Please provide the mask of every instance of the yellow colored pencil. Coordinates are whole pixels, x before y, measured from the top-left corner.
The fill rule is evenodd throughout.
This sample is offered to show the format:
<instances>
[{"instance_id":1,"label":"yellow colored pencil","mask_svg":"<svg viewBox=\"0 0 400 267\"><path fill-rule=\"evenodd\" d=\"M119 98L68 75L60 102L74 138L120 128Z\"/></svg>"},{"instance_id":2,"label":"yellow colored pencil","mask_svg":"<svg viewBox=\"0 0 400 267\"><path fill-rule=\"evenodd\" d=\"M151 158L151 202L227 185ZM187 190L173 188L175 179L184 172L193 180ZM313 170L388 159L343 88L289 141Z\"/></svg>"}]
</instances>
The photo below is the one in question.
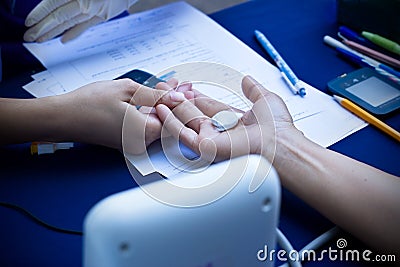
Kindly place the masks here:
<instances>
[{"instance_id":1,"label":"yellow colored pencil","mask_svg":"<svg viewBox=\"0 0 400 267\"><path fill-rule=\"evenodd\" d=\"M333 98L342 106L362 119L389 135L395 139L400 142L400 133L391 127L372 115L366 111L362 109L355 104L348 100L344 98L334 95Z\"/></svg>"}]
</instances>

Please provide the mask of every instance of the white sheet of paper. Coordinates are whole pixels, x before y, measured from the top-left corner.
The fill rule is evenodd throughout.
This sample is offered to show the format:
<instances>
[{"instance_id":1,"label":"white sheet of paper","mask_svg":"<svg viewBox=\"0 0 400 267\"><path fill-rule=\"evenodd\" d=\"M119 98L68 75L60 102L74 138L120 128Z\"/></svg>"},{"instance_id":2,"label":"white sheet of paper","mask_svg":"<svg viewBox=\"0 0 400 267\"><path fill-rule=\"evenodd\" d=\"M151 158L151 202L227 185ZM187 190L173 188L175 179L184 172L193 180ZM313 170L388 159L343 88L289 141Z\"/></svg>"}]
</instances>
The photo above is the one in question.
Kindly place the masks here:
<instances>
[{"instance_id":1,"label":"white sheet of paper","mask_svg":"<svg viewBox=\"0 0 400 267\"><path fill-rule=\"evenodd\" d=\"M32 75L33 81L23 86L23 88L31 94L36 97L43 97L63 94L67 92L63 87L54 77L49 71L43 71Z\"/></svg>"},{"instance_id":2,"label":"white sheet of paper","mask_svg":"<svg viewBox=\"0 0 400 267\"><path fill-rule=\"evenodd\" d=\"M166 68L188 62L204 61L224 64L244 74L250 74L268 89L280 95L287 105L296 125L308 138L325 147L329 146L366 125L363 121L343 109L328 96L308 85L306 97L302 98L291 93L277 69L267 61L207 16L184 2L177 2L165 6L101 24L92 28L77 39L63 45L58 38L42 44L31 43L24 44L46 67L58 85L55 89L48 84L43 85L43 93L39 92L41 87L37 80L32 86L27 85L27 90L34 88L36 95L48 95L51 90L56 94L73 90L88 83L100 80L113 79L135 68L146 70L156 75ZM143 156L128 156L128 158L143 175L156 171L168 176L181 172L181 168L174 167L165 156L159 145L150 147L149 153L152 164L143 159ZM228 95L220 99L232 104L234 100ZM235 90L240 95L240 83ZM173 165L180 165L176 161ZM176 148L170 148L176 152Z\"/></svg>"}]
</instances>

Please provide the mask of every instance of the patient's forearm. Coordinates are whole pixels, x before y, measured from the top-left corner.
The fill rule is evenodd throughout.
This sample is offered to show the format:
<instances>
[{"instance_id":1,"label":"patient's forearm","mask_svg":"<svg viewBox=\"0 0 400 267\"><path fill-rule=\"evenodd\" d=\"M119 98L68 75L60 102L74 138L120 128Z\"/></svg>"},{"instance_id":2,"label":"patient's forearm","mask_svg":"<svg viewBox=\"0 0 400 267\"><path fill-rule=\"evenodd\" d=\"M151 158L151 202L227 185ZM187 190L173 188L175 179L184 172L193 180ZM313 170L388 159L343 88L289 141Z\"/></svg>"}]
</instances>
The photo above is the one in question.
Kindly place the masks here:
<instances>
[{"instance_id":1,"label":"patient's forearm","mask_svg":"<svg viewBox=\"0 0 400 267\"><path fill-rule=\"evenodd\" d=\"M277 149L274 161L274 165L280 175L282 184L288 189L315 208L333 222L354 235L361 240L378 249L385 251L394 251L398 253L400 246L400 232L398 228L400 221L400 210L398 206L400 202L400 182L399 178L357 161L319 146L307 140L300 132L295 136L288 138L278 138Z\"/></svg>"},{"instance_id":2,"label":"patient's forearm","mask_svg":"<svg viewBox=\"0 0 400 267\"><path fill-rule=\"evenodd\" d=\"M0 121L2 129L0 136L1 144L5 144L18 143L32 141L56 141L55 136L62 140L62 128L58 127L61 125L63 116L58 116L61 111L57 106L57 97L47 97L49 98L35 99L0 99Z\"/></svg>"}]
</instances>

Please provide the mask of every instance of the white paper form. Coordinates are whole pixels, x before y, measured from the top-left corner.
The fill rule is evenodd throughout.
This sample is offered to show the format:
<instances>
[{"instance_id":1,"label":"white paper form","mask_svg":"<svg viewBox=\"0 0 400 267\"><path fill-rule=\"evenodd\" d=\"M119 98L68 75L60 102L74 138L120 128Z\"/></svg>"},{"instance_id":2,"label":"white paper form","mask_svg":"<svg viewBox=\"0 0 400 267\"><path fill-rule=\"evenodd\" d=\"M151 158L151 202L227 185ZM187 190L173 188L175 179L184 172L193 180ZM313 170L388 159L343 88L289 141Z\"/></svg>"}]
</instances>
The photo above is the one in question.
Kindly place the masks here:
<instances>
[{"instance_id":1,"label":"white paper form","mask_svg":"<svg viewBox=\"0 0 400 267\"><path fill-rule=\"evenodd\" d=\"M63 87L54 77L50 72L46 70L32 75L33 81L23 86L24 89L34 96L39 98L40 97L44 97L58 95L63 94L67 92Z\"/></svg>"},{"instance_id":2,"label":"white paper form","mask_svg":"<svg viewBox=\"0 0 400 267\"><path fill-rule=\"evenodd\" d=\"M77 40L64 44L57 39L41 44L32 43L24 44L48 69L67 91L72 90L91 82L115 78L131 69L138 68L149 70L156 73L172 65L193 60L202 61L215 61L216 57L212 50L208 49L201 39L191 32L198 32L198 29L193 29L194 24L187 9L191 7L181 3L171 5L165 8L161 8L102 24L90 30ZM191 12L200 13L193 8Z\"/></svg>"},{"instance_id":3,"label":"white paper form","mask_svg":"<svg viewBox=\"0 0 400 267\"><path fill-rule=\"evenodd\" d=\"M66 91L73 90L85 84L95 81L115 78L124 73L135 68L143 69L156 74L167 68L186 62L203 61L223 63L244 74L250 74L259 81L267 88L281 96L287 105L297 127L308 137L315 142L326 147L338 141L350 133L364 126L365 123L337 105L330 97L307 85L307 95L303 98L291 93L277 69L239 40L208 17L184 2L178 2L155 9L98 25L70 43L63 44L57 39L41 44L24 44L46 66L48 70ZM153 159L164 162L159 153L154 153ZM131 162L140 170L141 161L136 159ZM171 172L157 169L161 173L169 177Z\"/></svg>"}]
</instances>

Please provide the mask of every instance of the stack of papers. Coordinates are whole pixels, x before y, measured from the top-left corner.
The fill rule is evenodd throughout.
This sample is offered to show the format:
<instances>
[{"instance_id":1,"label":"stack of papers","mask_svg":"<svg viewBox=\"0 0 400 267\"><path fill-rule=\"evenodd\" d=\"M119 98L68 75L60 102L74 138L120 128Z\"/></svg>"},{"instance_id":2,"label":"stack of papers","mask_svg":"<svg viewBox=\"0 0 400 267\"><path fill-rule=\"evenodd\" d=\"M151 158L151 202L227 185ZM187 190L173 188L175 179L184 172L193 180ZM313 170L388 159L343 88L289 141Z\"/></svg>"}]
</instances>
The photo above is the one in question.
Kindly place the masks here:
<instances>
[{"instance_id":1,"label":"stack of papers","mask_svg":"<svg viewBox=\"0 0 400 267\"><path fill-rule=\"evenodd\" d=\"M364 122L342 108L329 96L306 84L307 95L303 98L293 94L287 87L277 68L271 64L207 16L184 2L177 2L165 6L104 23L90 29L77 39L63 45L58 38L45 43L28 43L23 45L40 60L48 70L33 76L33 81L23 87L29 92L37 97L61 94L71 91L91 82L113 79L133 69L142 69L154 74L160 73L166 69L172 70L183 63L200 62L210 62L225 65L243 75L249 74L270 90L280 95L288 107L297 127L310 139L324 147L329 146L365 126ZM158 143L149 148L150 160L159 162L149 166L141 156L129 156L128 158L143 175L156 171L168 177L183 170L170 164ZM240 82L233 90L241 96Z\"/></svg>"}]
</instances>

